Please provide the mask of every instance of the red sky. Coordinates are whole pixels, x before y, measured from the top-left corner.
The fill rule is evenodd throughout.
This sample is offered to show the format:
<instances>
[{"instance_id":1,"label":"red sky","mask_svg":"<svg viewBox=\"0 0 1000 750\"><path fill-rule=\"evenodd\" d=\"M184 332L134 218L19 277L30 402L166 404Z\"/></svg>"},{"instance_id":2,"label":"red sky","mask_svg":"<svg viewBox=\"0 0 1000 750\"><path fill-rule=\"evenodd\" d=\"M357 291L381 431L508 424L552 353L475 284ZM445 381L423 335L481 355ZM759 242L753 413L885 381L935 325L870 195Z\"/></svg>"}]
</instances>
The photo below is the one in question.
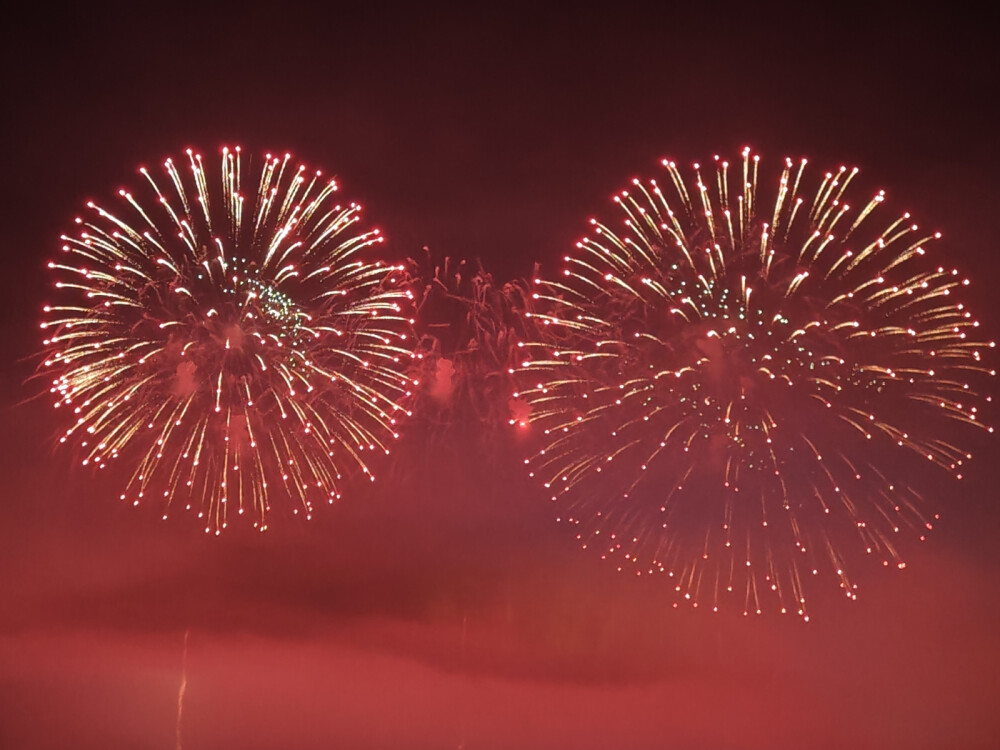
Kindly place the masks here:
<instances>
[{"instance_id":1,"label":"red sky","mask_svg":"<svg viewBox=\"0 0 1000 750\"><path fill-rule=\"evenodd\" d=\"M861 567L859 602L819 596L811 620L674 609L670 592L656 581L625 579L577 548L507 454L469 444L402 442L389 478L308 524L286 521L263 537L234 531L215 540L182 520L161 524L155 514L118 507L112 479L95 481L51 446L57 422L26 380L47 288L43 266L84 199L105 196L134 179L134 168L193 145L285 149L338 175L401 255L428 245L445 254L481 258L501 277L528 272L534 259L556 262L618 187L665 155L689 162L751 144L768 160L804 155L827 167L857 163L868 180L946 234L947 251L973 278L972 300L990 330L1000 327L992 292L1000 274L995 241L997 65L984 18L828 8L820 14L694 11L558 13L534 7L460 14L363 10L307 16L289 11L115 12L89 6L73 15L31 14L4 29L3 251L6 268L0 300L5 348L0 439L0 746L14 748L173 748L183 635L190 629L183 735L184 748L831 748L990 748L1000 740L997 676L1000 671L1000 566L994 553L1000 520L994 499L998 441L982 441L965 485L941 493L944 518L927 543L908 546L905 572Z\"/></svg>"}]
</instances>

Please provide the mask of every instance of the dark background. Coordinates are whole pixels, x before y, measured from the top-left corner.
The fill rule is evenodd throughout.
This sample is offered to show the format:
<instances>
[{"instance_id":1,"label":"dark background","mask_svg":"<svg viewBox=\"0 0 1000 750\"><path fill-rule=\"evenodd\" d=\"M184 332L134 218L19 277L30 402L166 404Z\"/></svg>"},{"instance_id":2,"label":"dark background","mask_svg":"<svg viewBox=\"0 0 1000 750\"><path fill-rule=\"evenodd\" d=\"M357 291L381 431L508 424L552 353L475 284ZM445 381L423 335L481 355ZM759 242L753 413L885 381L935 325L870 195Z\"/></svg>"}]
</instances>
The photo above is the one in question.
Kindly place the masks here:
<instances>
[{"instance_id":1,"label":"dark background","mask_svg":"<svg viewBox=\"0 0 1000 750\"><path fill-rule=\"evenodd\" d=\"M184 519L161 524L155 513L118 506L114 483L69 469L69 456L52 449L56 422L32 381L40 308L50 294L43 266L85 199L109 201L119 186L137 184L136 168L194 146L211 155L220 144L284 151L337 175L401 256L428 245L445 255L480 257L501 279L528 273L535 259L554 265L617 188L667 155L684 164L753 145L771 176L784 156L809 156L817 170L857 163L866 189L887 188L892 206L945 233L944 251L975 280L969 298L993 336L998 326L997 54L990 20L940 5L935 13L835 3L807 11L706 5L651 10L610 3L600 9L556 11L534 4L479 11L332 5L318 14L285 3L225 9L22 6L3 28L1 304L4 344L0 490L0 748L173 748L184 631L190 629L183 736L187 748L657 748L989 748L1000 740L1000 629L996 439L971 443L978 454L965 483L940 492L943 519L927 543L909 545L905 572L861 567L859 602L843 602L834 592L812 599L813 621L677 609L662 582L623 578L574 546L538 493L519 476L514 444L487 450L473 440L403 441L382 483L355 490L310 524L284 521L262 538L237 529L212 539Z\"/></svg>"}]
</instances>

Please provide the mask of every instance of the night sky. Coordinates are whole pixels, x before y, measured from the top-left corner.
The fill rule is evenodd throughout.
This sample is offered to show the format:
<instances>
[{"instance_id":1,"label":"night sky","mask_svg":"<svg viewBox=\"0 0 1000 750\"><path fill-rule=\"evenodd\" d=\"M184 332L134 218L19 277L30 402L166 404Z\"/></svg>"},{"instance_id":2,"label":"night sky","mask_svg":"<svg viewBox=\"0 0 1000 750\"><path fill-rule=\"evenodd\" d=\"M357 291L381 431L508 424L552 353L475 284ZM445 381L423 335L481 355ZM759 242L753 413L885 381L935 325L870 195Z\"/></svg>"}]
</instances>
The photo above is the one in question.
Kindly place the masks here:
<instances>
[{"instance_id":1,"label":"night sky","mask_svg":"<svg viewBox=\"0 0 1000 750\"><path fill-rule=\"evenodd\" d=\"M943 518L927 542L904 545L906 571L859 564L859 601L847 603L836 590L811 598L812 619L679 609L663 581L627 578L579 548L520 470L518 439L402 439L379 483L351 486L342 503L307 522L282 517L265 536L236 527L215 538L186 516L162 522L155 510L121 506L115 476L94 477L54 447L59 424L33 373L40 344L40 309L52 296L45 266L86 199L110 202L117 188L139 184L136 168L195 147L210 155L223 144L284 152L335 175L388 237L387 252L403 258L426 246L443 255L480 259L501 280L530 273L535 260L552 269L617 190L635 175L653 175L664 155L686 164L751 145L774 170L782 158L806 156L821 169L858 164L867 190L886 188L894 207L945 233L944 252L974 279L968 299L994 338L998 329L998 61L990 21L943 6L937 15L832 4L811 11L636 9L610 3L602 10L555 11L533 4L467 12L331 6L320 15L282 3L234 10L29 8L3 25L1 309L5 348L0 438L0 748L174 748L184 635L188 631L183 730L184 748L810 748L993 748L1000 742L1000 575L996 481L1000 441L971 438L975 458L964 482L934 485Z\"/></svg>"}]
</instances>

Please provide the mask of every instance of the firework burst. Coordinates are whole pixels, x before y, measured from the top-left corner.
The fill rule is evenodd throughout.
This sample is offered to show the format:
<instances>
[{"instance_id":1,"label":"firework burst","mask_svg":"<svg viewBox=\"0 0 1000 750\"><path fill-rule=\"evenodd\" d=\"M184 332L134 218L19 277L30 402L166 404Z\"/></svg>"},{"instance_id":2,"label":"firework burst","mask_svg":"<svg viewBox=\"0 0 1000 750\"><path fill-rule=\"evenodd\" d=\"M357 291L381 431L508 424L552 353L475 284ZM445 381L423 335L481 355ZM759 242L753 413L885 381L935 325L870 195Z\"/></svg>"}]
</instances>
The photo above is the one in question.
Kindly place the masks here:
<instances>
[{"instance_id":1,"label":"firework burst","mask_svg":"<svg viewBox=\"0 0 1000 750\"><path fill-rule=\"evenodd\" d=\"M981 360L989 347L959 296L967 280L932 256L929 246L941 235L922 232L908 214L880 224L881 192L858 208L846 203L848 187L858 170L842 168L815 180L806 170L806 161L787 161L773 193L758 185L758 157L746 150L734 166L718 158L708 171L694 164L693 180L687 182L673 162L664 161L666 184L638 180L614 198L625 222L617 231L593 219L591 235L581 240L558 279L535 280L537 339L524 347L521 395L531 404L533 429L544 435L545 446L526 461L532 476L542 481L584 547L594 548L627 572L667 575L681 602L717 609L727 601L759 614L765 594L776 596L778 609L806 616L805 596L809 577L833 578L851 599L857 594L846 563L859 549L902 568L896 534L909 527L922 536L935 520L923 496L928 468L960 476L970 454L959 446L971 430L985 430L974 382L988 371Z\"/></svg>"},{"instance_id":2,"label":"firework burst","mask_svg":"<svg viewBox=\"0 0 1000 750\"><path fill-rule=\"evenodd\" d=\"M134 504L155 503L197 511L209 531L220 532L233 514L245 514L263 531L275 500L286 501L293 512L310 516L317 502L339 499L343 479L358 470L370 476L368 454L387 452L409 383L405 373L412 363L408 292L402 288L401 269L372 258L372 247L383 241L378 229L360 229L360 205L339 202L337 182L281 157L266 156L254 170L239 150L222 149L216 184L199 155L189 150L182 165L166 159L162 178L140 168L147 184L144 198L119 190L122 206L113 212L91 203L74 236L63 236L62 258L49 264L57 275L58 303L46 307L44 374L49 377L56 407L72 419L60 440L78 447L83 465L103 468L116 461L134 469L120 497Z\"/></svg>"},{"instance_id":3,"label":"firework burst","mask_svg":"<svg viewBox=\"0 0 1000 750\"><path fill-rule=\"evenodd\" d=\"M454 261L447 256L434 263L428 248L422 263L411 258L409 263L414 283L420 341L419 380L424 386L415 393L414 412L436 425L465 423L474 427L481 437L490 438L525 407L513 399L514 388L513 373L519 361L517 344L527 338L525 325L531 322L524 314L531 309L530 285L522 279L499 285L480 262Z\"/></svg>"}]
</instances>

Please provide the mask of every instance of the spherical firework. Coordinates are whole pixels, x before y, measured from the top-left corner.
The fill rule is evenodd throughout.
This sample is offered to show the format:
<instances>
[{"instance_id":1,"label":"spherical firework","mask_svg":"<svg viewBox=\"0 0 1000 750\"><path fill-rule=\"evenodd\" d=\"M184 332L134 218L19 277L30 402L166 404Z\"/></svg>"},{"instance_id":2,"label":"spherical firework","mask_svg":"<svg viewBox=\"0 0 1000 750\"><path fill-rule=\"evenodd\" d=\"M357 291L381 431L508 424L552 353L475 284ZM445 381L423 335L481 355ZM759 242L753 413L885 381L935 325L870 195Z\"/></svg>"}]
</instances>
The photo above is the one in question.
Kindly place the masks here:
<instances>
[{"instance_id":1,"label":"spherical firework","mask_svg":"<svg viewBox=\"0 0 1000 750\"><path fill-rule=\"evenodd\" d=\"M336 182L269 154L254 168L239 150L222 149L219 188L215 188L201 156L188 150L185 167L166 159L163 179L139 169L148 184L148 200L121 189L122 208L114 213L91 203L74 236L63 236L63 259L49 264L57 273L58 303L46 307L45 371L58 409L73 416L61 440L78 446L83 464L103 468L116 459L132 471L121 498L135 504L153 502L195 510L217 534L233 513L245 514L263 531L272 506L279 498L308 517L317 501L339 498L342 480L356 469L369 475L367 453L387 451L409 382L405 374L411 360L407 292L401 288L400 269L371 257L371 247L383 241L378 229L360 230L360 205L338 202Z\"/></svg>"},{"instance_id":2,"label":"spherical firework","mask_svg":"<svg viewBox=\"0 0 1000 750\"><path fill-rule=\"evenodd\" d=\"M907 214L887 224L877 222L882 192L857 209L844 202L856 169L828 173L811 189L805 162L787 160L773 195L758 186L758 158L746 150L735 168L717 158L707 183L698 164L688 184L673 162L664 161L669 186L638 180L614 198L624 216L624 230L615 231L595 220L558 279L535 280L537 339L526 345L520 375L534 430L543 435L545 446L525 462L563 507L559 518L575 527L580 541L635 574L664 573L682 601L717 608L732 599L747 612L761 612L763 594L774 592L779 609L805 615L806 576L833 577L851 599L857 596L845 564L857 548L876 556L886 565L903 566L895 539L901 529L932 527L921 489L926 467L939 467L959 478L969 454L958 445L968 428L985 429L973 382L984 371L983 353L995 344L983 341L958 292L969 282L926 249L940 235L921 232Z\"/></svg>"}]
</instances>

